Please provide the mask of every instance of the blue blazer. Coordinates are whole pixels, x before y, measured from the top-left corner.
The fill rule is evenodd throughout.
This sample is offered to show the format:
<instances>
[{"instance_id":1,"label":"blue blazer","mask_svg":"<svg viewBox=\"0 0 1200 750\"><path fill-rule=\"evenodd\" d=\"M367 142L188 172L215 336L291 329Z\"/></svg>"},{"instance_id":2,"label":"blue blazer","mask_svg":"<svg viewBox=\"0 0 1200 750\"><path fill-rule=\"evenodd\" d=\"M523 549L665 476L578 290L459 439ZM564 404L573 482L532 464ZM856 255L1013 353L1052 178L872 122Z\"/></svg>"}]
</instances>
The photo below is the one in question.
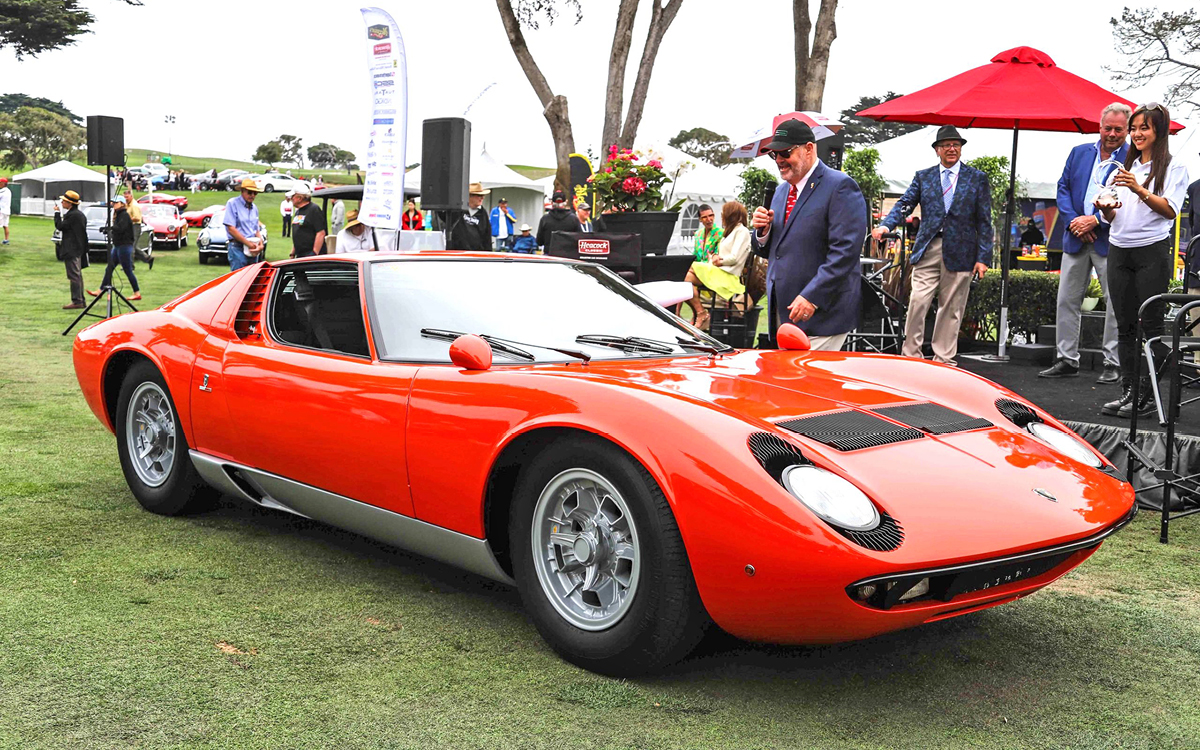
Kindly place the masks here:
<instances>
[{"instance_id":1,"label":"blue blazer","mask_svg":"<svg viewBox=\"0 0 1200 750\"><path fill-rule=\"evenodd\" d=\"M1096 214L1097 210L1093 205L1085 205L1085 196L1092 178L1092 170L1099 151L1099 141L1092 143L1080 144L1071 150L1057 185L1057 206L1059 214L1059 221L1063 222L1063 251L1069 254L1076 254L1082 249L1083 241L1068 230L1069 223L1078 216ZM1101 223L1097 229L1094 247L1099 255L1106 256L1108 252L1109 225ZM1123 143L1111 158L1124 162L1128 149L1128 143Z\"/></svg>"},{"instance_id":2,"label":"blue blazer","mask_svg":"<svg viewBox=\"0 0 1200 750\"><path fill-rule=\"evenodd\" d=\"M784 222L789 184L785 182L777 188L771 203L774 219L766 243L760 243L757 232L751 234L755 253L769 259L767 281L772 330L788 320L787 308L797 295L802 295L818 308L812 318L797 324L810 335L825 336L847 333L858 325L861 302L859 258L867 230L865 199L854 179L819 162L807 184L797 186L800 191L788 221Z\"/></svg>"},{"instance_id":3,"label":"blue blazer","mask_svg":"<svg viewBox=\"0 0 1200 750\"><path fill-rule=\"evenodd\" d=\"M492 209L490 213L491 235L495 237L499 236L499 223L501 219L501 212L498 206ZM504 219L507 226L507 237L514 237L514 221L505 216ZM511 214L511 207L509 211Z\"/></svg>"},{"instance_id":4,"label":"blue blazer","mask_svg":"<svg viewBox=\"0 0 1200 750\"><path fill-rule=\"evenodd\" d=\"M939 232L943 234L942 243L943 263L949 271L959 272L972 270L976 262L990 266L992 260L993 234L991 223L990 186L986 175L980 170L961 164L957 183L949 212L945 210L941 180L941 164L917 172L907 190L882 223L893 230L917 205L921 206L921 223L914 246L911 262L915 264Z\"/></svg>"}]
</instances>

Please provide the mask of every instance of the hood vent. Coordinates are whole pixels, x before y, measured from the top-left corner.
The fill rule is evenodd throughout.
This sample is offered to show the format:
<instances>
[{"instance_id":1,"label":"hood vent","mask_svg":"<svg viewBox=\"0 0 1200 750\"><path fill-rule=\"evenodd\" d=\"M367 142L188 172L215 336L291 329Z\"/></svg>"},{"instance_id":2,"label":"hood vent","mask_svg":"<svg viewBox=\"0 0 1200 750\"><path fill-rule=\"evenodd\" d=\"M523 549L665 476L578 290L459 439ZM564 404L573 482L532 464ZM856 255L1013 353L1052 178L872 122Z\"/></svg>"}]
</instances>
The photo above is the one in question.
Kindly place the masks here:
<instances>
[{"instance_id":1,"label":"hood vent","mask_svg":"<svg viewBox=\"0 0 1200 750\"><path fill-rule=\"evenodd\" d=\"M938 435L981 429L993 426L992 422L981 418L974 418L942 405L927 402L872 409L876 413L929 434Z\"/></svg>"},{"instance_id":2,"label":"hood vent","mask_svg":"<svg viewBox=\"0 0 1200 750\"><path fill-rule=\"evenodd\" d=\"M851 451L923 438L925 433L912 427L905 427L867 413L849 410L835 412L779 422L778 426L830 446L841 451Z\"/></svg>"},{"instance_id":3,"label":"hood vent","mask_svg":"<svg viewBox=\"0 0 1200 750\"><path fill-rule=\"evenodd\" d=\"M264 264L251 284L237 311L234 323L235 332L242 340L253 340L260 339L261 313L275 268Z\"/></svg>"},{"instance_id":4,"label":"hood vent","mask_svg":"<svg viewBox=\"0 0 1200 750\"><path fill-rule=\"evenodd\" d=\"M1038 422L1042 421L1035 411L1028 406L1012 399L1001 398L996 400L995 405L1001 415L1018 426L1024 428L1032 422Z\"/></svg>"}]
</instances>

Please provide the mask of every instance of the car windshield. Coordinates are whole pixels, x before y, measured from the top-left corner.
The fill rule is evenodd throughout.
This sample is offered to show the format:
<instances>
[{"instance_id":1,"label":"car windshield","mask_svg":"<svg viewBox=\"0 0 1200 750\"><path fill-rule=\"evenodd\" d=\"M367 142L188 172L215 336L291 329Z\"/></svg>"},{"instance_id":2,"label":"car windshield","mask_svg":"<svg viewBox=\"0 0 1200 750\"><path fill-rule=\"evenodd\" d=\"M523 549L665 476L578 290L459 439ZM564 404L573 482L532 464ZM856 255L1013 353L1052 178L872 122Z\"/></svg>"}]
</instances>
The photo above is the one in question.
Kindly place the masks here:
<instances>
[{"instance_id":1,"label":"car windshield","mask_svg":"<svg viewBox=\"0 0 1200 750\"><path fill-rule=\"evenodd\" d=\"M150 217L171 218L175 218L177 214L177 209L173 206L169 204L150 204L142 208L143 214Z\"/></svg>"},{"instance_id":2,"label":"car windshield","mask_svg":"<svg viewBox=\"0 0 1200 750\"><path fill-rule=\"evenodd\" d=\"M107 209L100 206L93 206L85 209L85 216L89 224L104 224L107 220Z\"/></svg>"},{"instance_id":3,"label":"car windshield","mask_svg":"<svg viewBox=\"0 0 1200 750\"><path fill-rule=\"evenodd\" d=\"M371 262L370 268L372 322L382 358L403 361L450 362L448 340L421 334L426 329L484 334L510 342L532 353L536 362L569 362L570 358L541 346L583 351L595 359L608 359L696 355L698 350L680 344L679 340L724 349L724 345L694 330L605 269L596 265L549 261L424 259ZM655 341L654 347L622 344L627 337ZM497 363L522 362L497 354ZM599 344L594 337L617 337Z\"/></svg>"}]
</instances>

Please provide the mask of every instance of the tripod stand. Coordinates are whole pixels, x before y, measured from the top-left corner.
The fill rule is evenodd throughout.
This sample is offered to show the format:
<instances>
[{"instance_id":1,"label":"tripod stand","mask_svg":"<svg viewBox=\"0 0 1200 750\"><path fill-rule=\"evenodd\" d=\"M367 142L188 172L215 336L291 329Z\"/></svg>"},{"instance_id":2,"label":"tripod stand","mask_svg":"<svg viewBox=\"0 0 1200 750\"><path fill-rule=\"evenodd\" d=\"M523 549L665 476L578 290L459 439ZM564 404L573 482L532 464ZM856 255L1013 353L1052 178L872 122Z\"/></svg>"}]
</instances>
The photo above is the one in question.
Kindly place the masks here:
<instances>
[{"instance_id":1,"label":"tripod stand","mask_svg":"<svg viewBox=\"0 0 1200 750\"><path fill-rule=\"evenodd\" d=\"M120 304L122 304L132 312L138 311L127 298L110 284L101 288L99 295L90 303L62 333L65 337L86 315L102 319L112 318L114 314L114 295L117 299L118 314L120 314ZM92 308L102 301L106 301L106 314L92 313Z\"/></svg>"}]
</instances>

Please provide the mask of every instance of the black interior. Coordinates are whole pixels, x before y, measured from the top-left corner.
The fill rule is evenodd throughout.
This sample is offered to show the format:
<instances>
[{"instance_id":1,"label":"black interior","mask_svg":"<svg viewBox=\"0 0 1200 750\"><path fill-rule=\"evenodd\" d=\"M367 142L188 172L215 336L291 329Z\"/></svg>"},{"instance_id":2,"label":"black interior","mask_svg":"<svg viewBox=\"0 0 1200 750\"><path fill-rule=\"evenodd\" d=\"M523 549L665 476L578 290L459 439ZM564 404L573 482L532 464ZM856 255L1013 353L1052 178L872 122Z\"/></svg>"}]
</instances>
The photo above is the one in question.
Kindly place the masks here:
<instances>
[{"instance_id":1,"label":"black interior","mask_svg":"<svg viewBox=\"0 0 1200 750\"><path fill-rule=\"evenodd\" d=\"M307 265L303 268L285 268L279 275L271 306L271 323L276 337L284 343L368 357L369 353L359 290L357 266L352 264L335 264L340 267Z\"/></svg>"}]
</instances>

